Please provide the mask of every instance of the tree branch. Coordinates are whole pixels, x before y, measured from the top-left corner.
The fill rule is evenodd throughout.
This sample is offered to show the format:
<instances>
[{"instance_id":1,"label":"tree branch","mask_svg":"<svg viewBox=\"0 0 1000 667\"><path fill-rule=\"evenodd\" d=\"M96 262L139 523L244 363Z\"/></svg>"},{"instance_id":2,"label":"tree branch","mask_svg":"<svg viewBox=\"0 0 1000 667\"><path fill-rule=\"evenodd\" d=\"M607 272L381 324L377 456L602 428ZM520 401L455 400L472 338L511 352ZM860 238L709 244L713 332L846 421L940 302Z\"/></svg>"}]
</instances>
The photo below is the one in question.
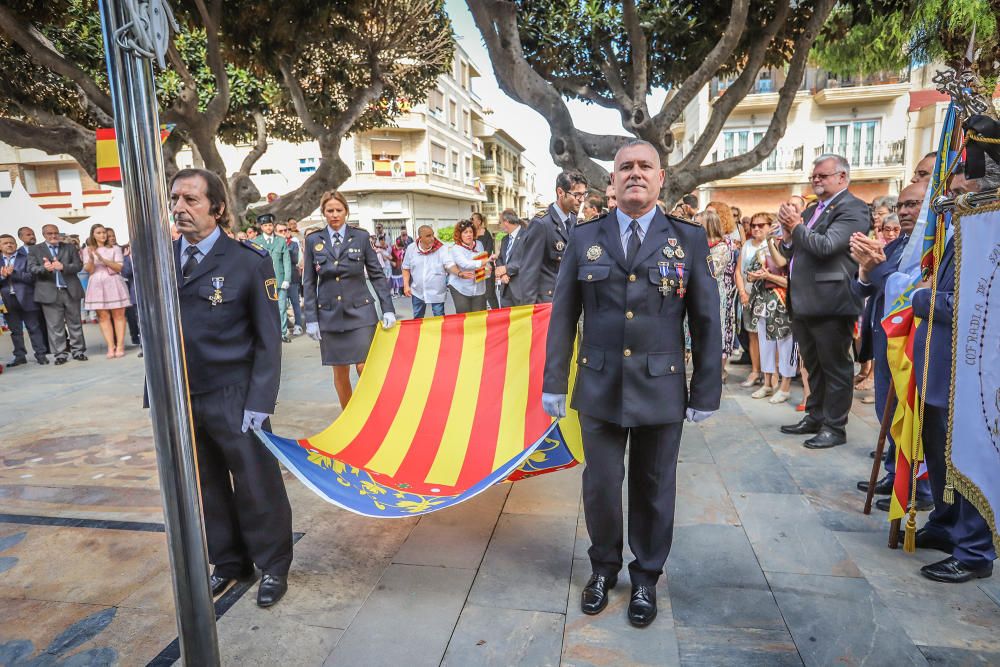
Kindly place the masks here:
<instances>
[{"instance_id":1,"label":"tree branch","mask_svg":"<svg viewBox=\"0 0 1000 667\"><path fill-rule=\"evenodd\" d=\"M205 0L194 0L199 15L206 33L206 47L207 61L216 83L216 93L208 104L205 111L217 131L229 110L230 102L230 85L219 37L219 29L221 18L221 0L211 0L210 5L206 7Z\"/></svg>"},{"instance_id":2,"label":"tree branch","mask_svg":"<svg viewBox=\"0 0 1000 667\"><path fill-rule=\"evenodd\" d=\"M683 111L687 105L716 74L721 65L729 59L738 45L745 29L749 6L749 0L733 0L729 21L722 35L699 68L687 78L674 95L667 98L655 119L661 133L669 132L669 127ZM784 16L787 16L788 1L782 2L783 10L779 8L778 13L782 18L776 17L773 23L780 27L784 22ZM761 40L765 50L776 32L772 32L769 38Z\"/></svg>"},{"instance_id":3,"label":"tree branch","mask_svg":"<svg viewBox=\"0 0 1000 667\"><path fill-rule=\"evenodd\" d=\"M38 63L55 73L72 81L76 86L89 111L94 114L99 122L107 126L113 126L113 111L110 98L90 76L56 50L53 44L32 25L4 4L0 4L0 30L19 46Z\"/></svg>"},{"instance_id":4,"label":"tree branch","mask_svg":"<svg viewBox=\"0 0 1000 667\"><path fill-rule=\"evenodd\" d=\"M623 4L623 21L630 39L632 59L632 92L631 97L634 103L641 106L645 109L645 100L648 90L648 45L645 33L640 24L634 0L626 0Z\"/></svg>"},{"instance_id":5,"label":"tree branch","mask_svg":"<svg viewBox=\"0 0 1000 667\"><path fill-rule=\"evenodd\" d=\"M314 137L319 137L325 134L326 129L316 121L309 109L302 86L295 74L290 55L286 55L279 58L278 64L282 79L287 89L294 108L307 133Z\"/></svg>"},{"instance_id":6,"label":"tree branch","mask_svg":"<svg viewBox=\"0 0 1000 667\"><path fill-rule=\"evenodd\" d=\"M254 111L253 116L256 128L256 139L255 144L248 154L244 158L241 164L239 171L243 173L248 174L257 161L262 157L268 148L267 139L268 135L266 121L262 112L258 111Z\"/></svg>"},{"instance_id":7,"label":"tree branch","mask_svg":"<svg viewBox=\"0 0 1000 667\"><path fill-rule=\"evenodd\" d=\"M20 120L8 118L0 118L0 141L16 146L31 147L53 155L65 153L71 155L90 176L96 180L97 175L96 160L96 136L94 131L89 130L67 118L55 117L55 124L37 125Z\"/></svg>"}]
</instances>

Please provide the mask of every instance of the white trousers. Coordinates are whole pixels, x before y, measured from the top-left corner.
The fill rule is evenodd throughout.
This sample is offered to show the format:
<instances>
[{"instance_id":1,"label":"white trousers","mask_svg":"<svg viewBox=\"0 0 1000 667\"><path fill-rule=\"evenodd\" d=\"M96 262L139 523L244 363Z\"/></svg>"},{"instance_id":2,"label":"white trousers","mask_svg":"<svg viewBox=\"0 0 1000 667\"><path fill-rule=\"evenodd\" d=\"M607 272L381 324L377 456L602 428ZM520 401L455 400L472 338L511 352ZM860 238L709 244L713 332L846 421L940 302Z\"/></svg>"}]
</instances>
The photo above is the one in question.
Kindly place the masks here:
<instances>
[{"instance_id":1,"label":"white trousers","mask_svg":"<svg viewBox=\"0 0 1000 667\"><path fill-rule=\"evenodd\" d=\"M779 340L768 340L766 334L766 319L762 316L758 321L757 330L761 369L763 373L772 374L776 372L776 365L782 378L790 378L795 376L797 369L797 360L794 351L794 340L791 334Z\"/></svg>"}]
</instances>

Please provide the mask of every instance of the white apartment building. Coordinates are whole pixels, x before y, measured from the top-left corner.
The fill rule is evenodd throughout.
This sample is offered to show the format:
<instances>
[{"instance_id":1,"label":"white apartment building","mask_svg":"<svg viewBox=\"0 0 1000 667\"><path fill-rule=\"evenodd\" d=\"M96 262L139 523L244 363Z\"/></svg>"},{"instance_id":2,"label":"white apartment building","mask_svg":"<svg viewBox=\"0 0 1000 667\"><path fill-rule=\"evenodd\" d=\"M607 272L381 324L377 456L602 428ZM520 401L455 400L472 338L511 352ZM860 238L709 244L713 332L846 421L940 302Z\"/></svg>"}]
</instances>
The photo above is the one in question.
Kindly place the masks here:
<instances>
[{"instance_id":1,"label":"white apartment building","mask_svg":"<svg viewBox=\"0 0 1000 667\"><path fill-rule=\"evenodd\" d=\"M845 156L852 165L851 192L868 201L885 194L896 194L908 182L917 161L928 152L935 149L948 99L934 90L930 81L932 66L902 72L886 72L864 77L838 77L821 69L809 68L789 113L786 130L776 149L757 167L735 177L704 184L697 189L702 205L716 199L741 208L745 216L760 211L773 211L792 194L810 194L809 176L814 158L828 151ZM762 137L777 105L778 91L784 82L784 72L780 70L761 71L754 88L733 110L705 163L739 154L753 147ZM673 125L677 148L672 161L677 161L690 150L708 120L713 104L724 96L729 81L715 78L686 109L683 120Z\"/></svg>"},{"instance_id":2,"label":"white apartment building","mask_svg":"<svg viewBox=\"0 0 1000 667\"><path fill-rule=\"evenodd\" d=\"M113 197L113 191L94 182L72 157L65 154L49 155L37 149L19 148L0 142L0 197L8 197L15 182L20 181L39 207L70 223L75 223L97 213L107 207Z\"/></svg>"}]
</instances>

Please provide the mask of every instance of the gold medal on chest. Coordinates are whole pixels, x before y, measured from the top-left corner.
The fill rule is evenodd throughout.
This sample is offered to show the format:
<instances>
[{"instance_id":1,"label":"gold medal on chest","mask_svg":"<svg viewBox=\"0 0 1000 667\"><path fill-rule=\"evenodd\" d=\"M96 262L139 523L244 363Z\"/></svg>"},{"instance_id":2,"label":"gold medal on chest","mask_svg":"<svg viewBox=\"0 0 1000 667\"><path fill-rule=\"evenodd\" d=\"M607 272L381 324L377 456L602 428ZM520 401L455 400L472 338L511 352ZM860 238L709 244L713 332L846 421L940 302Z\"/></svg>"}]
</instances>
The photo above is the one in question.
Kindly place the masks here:
<instances>
[{"instance_id":1,"label":"gold medal on chest","mask_svg":"<svg viewBox=\"0 0 1000 667\"><path fill-rule=\"evenodd\" d=\"M682 247L678 246L674 251L674 257L679 258L677 259L682 259L685 257L685 253Z\"/></svg>"},{"instance_id":2,"label":"gold medal on chest","mask_svg":"<svg viewBox=\"0 0 1000 667\"><path fill-rule=\"evenodd\" d=\"M603 250L601 246L597 245L592 245L594 246L589 247L586 253L586 258L590 261L595 261L599 259L603 254Z\"/></svg>"},{"instance_id":3,"label":"gold medal on chest","mask_svg":"<svg viewBox=\"0 0 1000 667\"><path fill-rule=\"evenodd\" d=\"M212 277L211 282L214 289L213 293L209 298L210 304L214 306L221 304L223 301L223 296L221 292L225 278L220 276L218 277Z\"/></svg>"},{"instance_id":4,"label":"gold medal on chest","mask_svg":"<svg viewBox=\"0 0 1000 667\"><path fill-rule=\"evenodd\" d=\"M562 252L565 248L565 243L560 240L555 242L555 249L560 252Z\"/></svg>"},{"instance_id":5,"label":"gold medal on chest","mask_svg":"<svg viewBox=\"0 0 1000 667\"><path fill-rule=\"evenodd\" d=\"M322 242L319 242L314 245L314 252L321 252L323 251L325 246Z\"/></svg>"}]
</instances>

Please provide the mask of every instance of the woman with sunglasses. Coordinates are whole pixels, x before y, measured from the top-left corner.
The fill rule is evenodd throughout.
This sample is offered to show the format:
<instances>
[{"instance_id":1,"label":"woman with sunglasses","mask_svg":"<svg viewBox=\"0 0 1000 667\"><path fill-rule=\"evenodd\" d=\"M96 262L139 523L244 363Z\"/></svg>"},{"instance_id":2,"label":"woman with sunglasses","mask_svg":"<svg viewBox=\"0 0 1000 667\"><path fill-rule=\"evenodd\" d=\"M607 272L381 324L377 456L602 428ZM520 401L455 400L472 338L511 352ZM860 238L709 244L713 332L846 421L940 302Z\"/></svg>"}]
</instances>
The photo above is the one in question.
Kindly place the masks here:
<instances>
[{"instance_id":1,"label":"woman with sunglasses","mask_svg":"<svg viewBox=\"0 0 1000 667\"><path fill-rule=\"evenodd\" d=\"M752 369L746 380L740 386L749 388L762 382L759 345L756 326L753 320L753 314L750 304L750 293L752 285L748 278L748 272L763 262L762 258L767 252L767 243L766 238L770 225L769 221L758 214L751 218L750 229L750 237L742 245L738 256L735 274L735 281L741 309L741 323L749 338L748 350L751 358Z\"/></svg>"}]
</instances>

